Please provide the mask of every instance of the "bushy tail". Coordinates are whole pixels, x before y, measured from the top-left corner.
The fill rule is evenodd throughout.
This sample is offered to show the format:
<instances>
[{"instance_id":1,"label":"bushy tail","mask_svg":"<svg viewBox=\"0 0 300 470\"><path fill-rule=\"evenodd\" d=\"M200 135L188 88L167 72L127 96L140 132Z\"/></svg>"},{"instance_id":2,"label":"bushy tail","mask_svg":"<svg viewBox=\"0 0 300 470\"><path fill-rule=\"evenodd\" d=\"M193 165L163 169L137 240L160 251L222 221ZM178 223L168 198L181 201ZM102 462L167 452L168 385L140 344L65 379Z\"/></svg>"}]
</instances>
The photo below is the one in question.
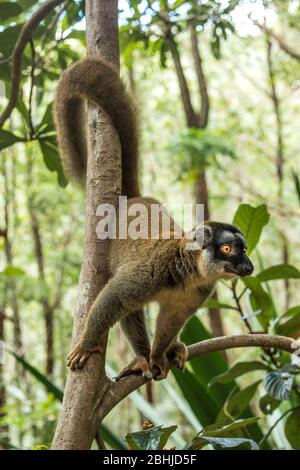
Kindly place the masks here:
<instances>
[{"instance_id":1,"label":"bushy tail","mask_svg":"<svg viewBox=\"0 0 300 470\"><path fill-rule=\"evenodd\" d=\"M134 106L123 85L116 71L104 61L96 58L89 58L75 64L64 72L57 88L54 107L54 116L58 139L59 148L66 174L71 179L82 183L86 176L87 154L87 147L84 120L86 118L83 107L83 100L86 99L105 111L110 117L119 135L122 155L122 194L131 197L139 196L138 175L138 135L137 131Z\"/></svg>"}]
</instances>

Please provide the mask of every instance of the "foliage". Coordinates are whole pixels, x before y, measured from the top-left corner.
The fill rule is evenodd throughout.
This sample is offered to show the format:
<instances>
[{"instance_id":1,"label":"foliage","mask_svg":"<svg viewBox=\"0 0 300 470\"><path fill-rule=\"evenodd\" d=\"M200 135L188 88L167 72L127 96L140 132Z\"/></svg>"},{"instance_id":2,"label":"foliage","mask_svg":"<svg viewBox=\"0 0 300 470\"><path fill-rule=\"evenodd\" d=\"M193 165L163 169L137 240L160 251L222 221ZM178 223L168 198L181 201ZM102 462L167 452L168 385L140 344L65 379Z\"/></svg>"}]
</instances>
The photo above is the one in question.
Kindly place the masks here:
<instances>
[{"instance_id":1,"label":"foliage","mask_svg":"<svg viewBox=\"0 0 300 470\"><path fill-rule=\"evenodd\" d=\"M219 301L209 300L207 306L220 308L228 332L256 331L300 338L299 260L299 207L300 195L298 151L299 119L298 64L279 51L274 60L284 132L284 180L278 201L276 121L270 97L265 58L265 37L257 31L252 35L252 25L242 11L238 1L222 2L211 0L204 2L170 1L167 14L171 24L172 37L181 56L191 89L195 88L188 34L191 16L195 22L208 83L212 109L208 128L186 130L170 61L170 46L168 32L161 14L167 2L149 2L149 6L140 0L132 0L127 5L120 1L120 40L123 64L132 70L141 114L143 141L142 165L145 193L158 196L171 205L190 199L189 187L181 182L195 183L203 167L207 167L213 217L218 220L232 221L246 234L248 249L256 269L253 276L219 286ZM62 70L85 54L84 2L76 0L50 14L34 31L32 47L28 44L22 56L20 94L10 120L0 132L1 176L0 234L8 227L8 237L0 235L0 313L4 312L5 340L15 352L4 365L5 402L1 404L1 447L42 449L50 446L62 396L66 373L65 359L71 334L71 324L83 244L84 196L67 185L58 154L52 117L53 93ZM141 392L136 392L135 399L108 418L100 433L111 448L124 448L125 444L118 436L122 433L129 448L164 448L176 444L177 448L197 449L208 448L299 448L299 362L287 353L268 349L232 352L230 366L219 352L191 360L184 372L174 370L168 382L156 385L154 404L150 404ZM0 3L0 50L1 110L11 91L11 54L23 25L37 8L37 2L20 0ZM45 372L46 338L42 302L54 303L58 291L61 305L54 312L54 371L50 377ZM288 38L299 30L299 12L287 6L288 2L270 1L267 6L276 17L276 26ZM185 327L181 338L188 344L210 338L206 310L201 310ZM29 199L34 201L45 266L45 279L40 279L28 206ZM120 357L127 361L131 356L117 330L111 332L113 345L107 356L115 369L120 367ZM140 415L155 416L155 427L134 433L128 432L139 427ZM33 161L33 181L28 185L28 155ZM288 247L288 260L282 256L284 240ZM70 229L71 235L70 245L65 245L65 235ZM168 415L178 426L168 426ZM278 438L276 426L282 430Z\"/></svg>"},{"instance_id":2,"label":"foliage","mask_svg":"<svg viewBox=\"0 0 300 470\"><path fill-rule=\"evenodd\" d=\"M234 151L233 146L229 144L228 140L222 130L212 130L191 128L184 131L170 148L170 158L172 158L172 165L178 161L178 181L182 180L191 183L195 183L199 178L203 167L211 166L215 169L222 170L224 165L221 161L221 157L228 157L232 159L236 159L236 155Z\"/></svg>"}]
</instances>

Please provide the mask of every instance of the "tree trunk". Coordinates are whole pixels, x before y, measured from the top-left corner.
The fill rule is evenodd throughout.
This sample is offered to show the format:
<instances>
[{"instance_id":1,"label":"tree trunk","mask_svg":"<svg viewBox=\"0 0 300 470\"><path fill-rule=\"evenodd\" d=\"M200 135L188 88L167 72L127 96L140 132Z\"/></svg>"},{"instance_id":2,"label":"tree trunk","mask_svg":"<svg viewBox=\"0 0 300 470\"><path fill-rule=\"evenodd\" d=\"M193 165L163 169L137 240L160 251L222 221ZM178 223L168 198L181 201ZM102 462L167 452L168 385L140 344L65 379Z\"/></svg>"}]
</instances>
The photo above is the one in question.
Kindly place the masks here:
<instances>
[{"instance_id":1,"label":"tree trunk","mask_svg":"<svg viewBox=\"0 0 300 470\"><path fill-rule=\"evenodd\" d=\"M33 242L34 252L37 265L39 278L42 283L46 285L45 262L42 238L35 202L31 193L31 189L33 186L33 168L31 155L27 152L27 186L26 190L27 194L27 203L31 227ZM46 355L45 368L47 375L52 375L54 367L54 343L53 339L54 323L54 310L48 297L44 296L41 300L45 327L45 349Z\"/></svg>"},{"instance_id":2,"label":"tree trunk","mask_svg":"<svg viewBox=\"0 0 300 470\"><path fill-rule=\"evenodd\" d=\"M100 203L111 203L116 205L121 189L121 178L120 145L118 135L107 115L89 103L88 110L88 151L86 227L84 255L79 284L79 298L75 313L73 333L73 346L80 339L89 309L93 301L105 284L107 280L106 254L110 244L106 241L100 241L96 235L96 209ZM107 337L102 342L102 354L94 354L90 356L84 368L80 371L69 372L65 390L63 407L56 431L52 447L54 449L89 449L95 436L97 427L97 409L109 383L104 371ZM118 9L116 0L86 0L86 29L88 54L103 57L117 69L119 68L118 25Z\"/></svg>"}]
</instances>

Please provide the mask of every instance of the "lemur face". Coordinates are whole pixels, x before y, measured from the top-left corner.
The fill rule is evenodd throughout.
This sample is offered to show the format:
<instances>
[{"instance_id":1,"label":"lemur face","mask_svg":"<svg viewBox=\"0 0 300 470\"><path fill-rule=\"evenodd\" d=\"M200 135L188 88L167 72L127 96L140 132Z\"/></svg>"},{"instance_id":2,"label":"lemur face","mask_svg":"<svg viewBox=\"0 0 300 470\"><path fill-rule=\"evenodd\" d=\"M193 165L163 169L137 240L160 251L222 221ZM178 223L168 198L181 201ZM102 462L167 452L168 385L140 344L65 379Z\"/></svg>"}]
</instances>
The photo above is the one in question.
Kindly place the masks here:
<instances>
[{"instance_id":1,"label":"lemur face","mask_svg":"<svg viewBox=\"0 0 300 470\"><path fill-rule=\"evenodd\" d=\"M213 273L216 277L227 278L239 276L240 277L251 275L254 269L252 263L246 253L247 246L243 235L235 226L216 222L209 222L205 224L204 233L204 240L202 252L200 270L209 273Z\"/></svg>"}]
</instances>

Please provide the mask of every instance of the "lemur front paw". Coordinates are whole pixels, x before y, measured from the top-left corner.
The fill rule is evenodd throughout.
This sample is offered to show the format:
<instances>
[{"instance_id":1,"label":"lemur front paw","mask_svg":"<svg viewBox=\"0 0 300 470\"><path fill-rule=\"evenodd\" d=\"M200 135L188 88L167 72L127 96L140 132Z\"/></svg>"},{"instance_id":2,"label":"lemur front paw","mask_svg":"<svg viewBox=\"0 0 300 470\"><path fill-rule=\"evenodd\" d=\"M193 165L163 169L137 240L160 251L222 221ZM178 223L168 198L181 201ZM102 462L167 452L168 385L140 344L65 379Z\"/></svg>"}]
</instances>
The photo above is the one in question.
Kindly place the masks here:
<instances>
[{"instance_id":1,"label":"lemur front paw","mask_svg":"<svg viewBox=\"0 0 300 470\"><path fill-rule=\"evenodd\" d=\"M100 346L96 346L92 348L88 348L84 346L80 341L72 350L69 354L67 360L67 365L71 370L82 369L82 366L83 368L85 362L90 355L95 352L100 352Z\"/></svg>"},{"instance_id":2,"label":"lemur front paw","mask_svg":"<svg viewBox=\"0 0 300 470\"><path fill-rule=\"evenodd\" d=\"M184 370L186 362L188 358L188 350L185 344L179 341L173 343L167 352L167 357L171 365L171 367L176 367L182 370Z\"/></svg>"},{"instance_id":3,"label":"lemur front paw","mask_svg":"<svg viewBox=\"0 0 300 470\"><path fill-rule=\"evenodd\" d=\"M158 357L156 356L151 356L150 361L150 369L154 380L162 380L166 378L169 372L170 368L169 360L165 354L162 355Z\"/></svg>"},{"instance_id":4,"label":"lemur front paw","mask_svg":"<svg viewBox=\"0 0 300 470\"><path fill-rule=\"evenodd\" d=\"M145 379L150 380L153 378L150 368L148 359L143 356L136 356L129 364L128 366L124 368L116 378L115 380L118 381L123 378L130 375L142 375Z\"/></svg>"}]
</instances>

